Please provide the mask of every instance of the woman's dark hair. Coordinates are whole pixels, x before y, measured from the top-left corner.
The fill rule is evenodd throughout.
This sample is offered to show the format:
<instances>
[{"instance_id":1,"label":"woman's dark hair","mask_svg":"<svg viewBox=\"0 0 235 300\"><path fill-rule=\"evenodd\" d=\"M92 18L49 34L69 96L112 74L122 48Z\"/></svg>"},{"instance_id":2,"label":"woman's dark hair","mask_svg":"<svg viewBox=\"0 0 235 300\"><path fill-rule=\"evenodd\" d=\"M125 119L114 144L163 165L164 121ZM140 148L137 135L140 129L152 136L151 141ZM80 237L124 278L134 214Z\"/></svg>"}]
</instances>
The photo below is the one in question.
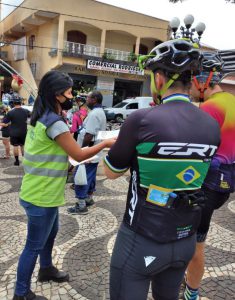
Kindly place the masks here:
<instances>
[{"instance_id":1,"label":"woman's dark hair","mask_svg":"<svg viewBox=\"0 0 235 300\"><path fill-rule=\"evenodd\" d=\"M67 74L56 71L48 71L43 77L40 82L39 86L38 95L35 101L31 117L30 125L35 126L39 118L47 111L51 111L57 114L57 102L56 95L61 95L68 89L73 86L73 81L71 77Z\"/></svg>"}]
</instances>

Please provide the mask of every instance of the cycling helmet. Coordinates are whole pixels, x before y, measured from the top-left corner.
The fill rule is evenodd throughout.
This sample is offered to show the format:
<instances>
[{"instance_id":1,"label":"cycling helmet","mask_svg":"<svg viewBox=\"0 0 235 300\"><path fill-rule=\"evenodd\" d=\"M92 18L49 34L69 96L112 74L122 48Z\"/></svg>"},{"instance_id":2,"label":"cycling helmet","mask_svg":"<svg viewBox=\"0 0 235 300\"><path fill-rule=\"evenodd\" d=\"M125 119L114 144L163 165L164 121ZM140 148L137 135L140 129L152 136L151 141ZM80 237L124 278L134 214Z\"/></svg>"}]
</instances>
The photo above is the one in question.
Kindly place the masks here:
<instances>
[{"instance_id":1,"label":"cycling helmet","mask_svg":"<svg viewBox=\"0 0 235 300\"><path fill-rule=\"evenodd\" d=\"M57 95L64 94L62 93L73 86L73 81L71 77L68 74L64 73L54 70L51 71L47 72L42 79L39 85L39 92L38 90L39 95L42 95L50 93Z\"/></svg>"},{"instance_id":2,"label":"cycling helmet","mask_svg":"<svg viewBox=\"0 0 235 300\"><path fill-rule=\"evenodd\" d=\"M202 62L201 60L202 66L202 71L207 72L213 71L214 72L219 72L223 69L224 63L224 62L218 53L214 52L202 52Z\"/></svg>"},{"instance_id":3,"label":"cycling helmet","mask_svg":"<svg viewBox=\"0 0 235 300\"><path fill-rule=\"evenodd\" d=\"M21 104L22 100L23 99L19 96L13 96L12 99L13 104Z\"/></svg>"},{"instance_id":4,"label":"cycling helmet","mask_svg":"<svg viewBox=\"0 0 235 300\"><path fill-rule=\"evenodd\" d=\"M201 67L201 71L199 75L193 77L193 81L200 94L199 98L200 102L204 102L204 93L208 88L209 87L220 83L222 78L222 71L224 64L223 60L221 58L218 53L214 52L203 52L202 54Z\"/></svg>"},{"instance_id":5,"label":"cycling helmet","mask_svg":"<svg viewBox=\"0 0 235 300\"><path fill-rule=\"evenodd\" d=\"M194 44L193 44L188 41L181 39L174 39L176 40L171 40L164 42L152 49L152 50L146 58L146 60L142 62L142 68L149 69L153 71L158 70L165 70L169 72L176 73L180 74L186 71L199 71L199 62L201 55L199 49L196 48Z\"/></svg>"}]
</instances>

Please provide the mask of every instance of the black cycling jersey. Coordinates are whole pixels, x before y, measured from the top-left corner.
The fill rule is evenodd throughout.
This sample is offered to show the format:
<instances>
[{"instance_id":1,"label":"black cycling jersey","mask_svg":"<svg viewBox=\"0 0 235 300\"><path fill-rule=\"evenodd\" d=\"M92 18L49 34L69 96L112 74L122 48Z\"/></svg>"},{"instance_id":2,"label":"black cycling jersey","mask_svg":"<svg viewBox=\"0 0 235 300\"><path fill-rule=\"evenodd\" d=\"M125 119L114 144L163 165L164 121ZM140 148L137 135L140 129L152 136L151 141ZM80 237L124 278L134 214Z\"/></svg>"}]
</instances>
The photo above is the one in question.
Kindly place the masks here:
<instances>
[{"instance_id":1,"label":"black cycling jersey","mask_svg":"<svg viewBox=\"0 0 235 300\"><path fill-rule=\"evenodd\" d=\"M111 149L105 159L106 165L114 172L123 172L130 168L131 176L124 219L125 224L132 230L160 242L167 242L188 237L196 231L200 217L200 209L196 206L173 206L168 202L184 190L189 194L200 189L206 175L211 159L215 153L220 141L220 130L217 122L207 114L191 104L187 95L175 94L164 99L162 106L139 110L131 114L121 128L117 141ZM179 202L179 196L174 200Z\"/></svg>"}]
</instances>

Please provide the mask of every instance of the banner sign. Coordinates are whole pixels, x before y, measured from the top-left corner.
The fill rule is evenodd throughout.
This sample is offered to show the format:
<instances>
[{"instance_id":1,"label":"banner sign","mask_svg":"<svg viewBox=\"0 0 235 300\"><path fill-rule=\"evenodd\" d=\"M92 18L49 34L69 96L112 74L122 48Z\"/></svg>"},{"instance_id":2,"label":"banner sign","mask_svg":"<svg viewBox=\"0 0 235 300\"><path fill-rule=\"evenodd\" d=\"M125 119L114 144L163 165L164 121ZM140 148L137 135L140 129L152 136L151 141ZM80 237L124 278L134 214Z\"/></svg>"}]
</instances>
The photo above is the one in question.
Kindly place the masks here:
<instances>
[{"instance_id":1,"label":"banner sign","mask_svg":"<svg viewBox=\"0 0 235 300\"><path fill-rule=\"evenodd\" d=\"M130 74L143 75L144 75L144 70L140 70L140 68L136 66L131 65L127 65L116 63L110 62L106 62L94 60L87 60L87 69L103 70L113 72Z\"/></svg>"}]
</instances>

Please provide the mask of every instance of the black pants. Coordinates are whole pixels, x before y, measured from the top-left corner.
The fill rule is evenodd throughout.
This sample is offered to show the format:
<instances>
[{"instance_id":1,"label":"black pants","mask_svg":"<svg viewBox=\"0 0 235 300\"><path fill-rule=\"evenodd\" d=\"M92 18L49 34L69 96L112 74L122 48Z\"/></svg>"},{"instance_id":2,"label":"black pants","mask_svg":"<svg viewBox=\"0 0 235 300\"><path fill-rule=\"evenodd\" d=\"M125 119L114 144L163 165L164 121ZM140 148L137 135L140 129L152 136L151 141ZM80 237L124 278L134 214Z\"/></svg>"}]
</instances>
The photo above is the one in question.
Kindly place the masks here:
<instances>
[{"instance_id":1,"label":"black pants","mask_svg":"<svg viewBox=\"0 0 235 300\"><path fill-rule=\"evenodd\" d=\"M218 209L229 199L230 193L228 192L224 192L224 193L216 191L213 190L204 186L202 188L203 192L204 190L206 200L205 204L202 208L201 213L201 221L197 231L197 242L204 242L206 239L207 234L209 230L211 220L214 210Z\"/></svg>"},{"instance_id":2,"label":"black pants","mask_svg":"<svg viewBox=\"0 0 235 300\"><path fill-rule=\"evenodd\" d=\"M146 300L149 289L150 283L152 283L152 291L154 299L161 300L178 300L179 289L188 263L194 254L196 241L196 236L194 235L188 238L165 244L161 244L133 232L122 224L119 230L113 252L111 261L110 280L110 300Z\"/></svg>"}]
</instances>

